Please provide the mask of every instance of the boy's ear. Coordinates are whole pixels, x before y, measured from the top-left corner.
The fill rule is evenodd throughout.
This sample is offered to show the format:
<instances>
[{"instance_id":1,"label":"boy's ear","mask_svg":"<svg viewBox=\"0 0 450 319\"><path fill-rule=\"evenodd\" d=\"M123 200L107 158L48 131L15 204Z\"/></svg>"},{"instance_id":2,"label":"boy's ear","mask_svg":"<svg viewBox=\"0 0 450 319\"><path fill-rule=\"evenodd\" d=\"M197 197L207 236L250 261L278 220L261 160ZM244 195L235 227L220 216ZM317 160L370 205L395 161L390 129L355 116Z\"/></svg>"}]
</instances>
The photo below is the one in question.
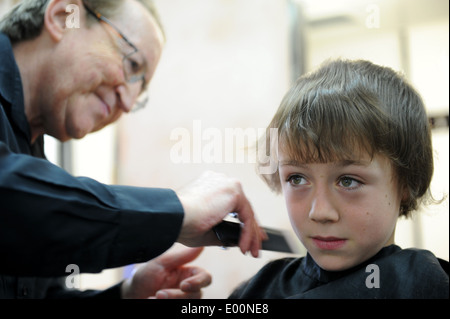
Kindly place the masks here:
<instances>
[{"instance_id":1,"label":"boy's ear","mask_svg":"<svg viewBox=\"0 0 450 319\"><path fill-rule=\"evenodd\" d=\"M404 212L404 204L409 200L410 196L408 189L406 186L403 186L401 189L401 195L400 210L400 214L401 216Z\"/></svg>"},{"instance_id":2,"label":"boy's ear","mask_svg":"<svg viewBox=\"0 0 450 319\"><path fill-rule=\"evenodd\" d=\"M52 39L56 42L60 41L66 32L68 28L80 27L80 26L85 20L85 11L83 5L82 0L50 0L47 6L44 17L44 26Z\"/></svg>"},{"instance_id":3,"label":"boy's ear","mask_svg":"<svg viewBox=\"0 0 450 319\"><path fill-rule=\"evenodd\" d=\"M402 189L402 194L401 201L402 203L408 200L410 195L409 194L408 188L405 186L403 186Z\"/></svg>"}]
</instances>

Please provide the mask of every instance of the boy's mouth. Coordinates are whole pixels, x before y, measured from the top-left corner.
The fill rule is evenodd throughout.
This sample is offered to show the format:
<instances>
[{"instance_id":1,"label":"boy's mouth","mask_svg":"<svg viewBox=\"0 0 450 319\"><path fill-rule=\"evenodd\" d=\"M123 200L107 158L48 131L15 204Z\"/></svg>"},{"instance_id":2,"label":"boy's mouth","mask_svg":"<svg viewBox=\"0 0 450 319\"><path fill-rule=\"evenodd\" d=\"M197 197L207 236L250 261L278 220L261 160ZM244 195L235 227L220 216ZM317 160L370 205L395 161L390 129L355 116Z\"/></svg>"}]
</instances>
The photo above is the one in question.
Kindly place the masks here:
<instances>
[{"instance_id":1,"label":"boy's mouth","mask_svg":"<svg viewBox=\"0 0 450 319\"><path fill-rule=\"evenodd\" d=\"M315 237L311 237L314 243L319 249L326 250L335 250L340 248L344 246L346 242L346 239L335 237L331 237L313 236Z\"/></svg>"}]
</instances>

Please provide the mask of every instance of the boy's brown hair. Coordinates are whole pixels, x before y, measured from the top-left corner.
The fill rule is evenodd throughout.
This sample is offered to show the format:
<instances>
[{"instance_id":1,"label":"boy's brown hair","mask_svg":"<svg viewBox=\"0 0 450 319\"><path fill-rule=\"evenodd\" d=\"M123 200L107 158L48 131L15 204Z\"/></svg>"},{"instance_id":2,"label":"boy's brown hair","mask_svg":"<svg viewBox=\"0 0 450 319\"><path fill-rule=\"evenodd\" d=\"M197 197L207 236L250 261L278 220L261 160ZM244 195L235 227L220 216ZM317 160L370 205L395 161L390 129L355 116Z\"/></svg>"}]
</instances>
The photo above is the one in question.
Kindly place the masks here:
<instances>
[{"instance_id":1,"label":"boy's brown hair","mask_svg":"<svg viewBox=\"0 0 450 319\"><path fill-rule=\"evenodd\" d=\"M402 202L400 215L409 216L411 211L416 210L421 200L427 196L433 172L433 158L430 128L424 105L420 96L404 78L392 69L361 60L353 61L343 60L327 61L317 71L301 76L284 97L268 128L275 128L278 132L278 148L289 155L290 159L302 162L318 162L322 163L348 159L358 150L367 152L372 156L376 153L385 155L390 159L400 186L407 191L407 199ZM280 192L281 188L278 170L272 174L260 174L273 191ZM276 158L277 150L273 144L269 155ZM269 144L269 133L263 142ZM257 163L261 168L266 163Z\"/></svg>"}]
</instances>

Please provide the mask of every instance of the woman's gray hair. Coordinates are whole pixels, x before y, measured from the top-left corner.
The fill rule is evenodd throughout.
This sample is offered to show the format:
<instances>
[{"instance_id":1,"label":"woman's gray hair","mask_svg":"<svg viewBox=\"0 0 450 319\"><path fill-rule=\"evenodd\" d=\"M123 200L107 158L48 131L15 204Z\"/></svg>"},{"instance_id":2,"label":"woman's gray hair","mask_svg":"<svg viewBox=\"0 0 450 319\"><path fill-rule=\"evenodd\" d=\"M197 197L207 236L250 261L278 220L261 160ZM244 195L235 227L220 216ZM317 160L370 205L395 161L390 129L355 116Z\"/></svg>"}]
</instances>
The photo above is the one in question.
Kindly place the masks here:
<instances>
[{"instance_id":1,"label":"woman's gray hair","mask_svg":"<svg viewBox=\"0 0 450 319\"><path fill-rule=\"evenodd\" d=\"M18 42L35 38L41 33L44 22L45 11L50 0L23 0L9 11L2 19L0 22L0 31L7 35L10 39L12 43ZM107 0L84 0L83 2L91 8L99 12L107 17L113 17L124 0L117 0L113 1ZM163 33L164 33L161 21L152 0L137 0L143 4L152 15Z\"/></svg>"}]
</instances>

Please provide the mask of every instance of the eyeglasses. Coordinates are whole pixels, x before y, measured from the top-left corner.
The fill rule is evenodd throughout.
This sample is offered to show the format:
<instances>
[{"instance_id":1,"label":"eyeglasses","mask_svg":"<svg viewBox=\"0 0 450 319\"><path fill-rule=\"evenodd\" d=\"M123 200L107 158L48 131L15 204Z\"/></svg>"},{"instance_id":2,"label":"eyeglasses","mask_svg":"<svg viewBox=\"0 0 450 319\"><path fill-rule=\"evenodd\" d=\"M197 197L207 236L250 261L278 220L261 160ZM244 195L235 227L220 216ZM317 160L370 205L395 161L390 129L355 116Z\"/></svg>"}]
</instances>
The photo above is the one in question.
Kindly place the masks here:
<instances>
[{"instance_id":1,"label":"eyeglasses","mask_svg":"<svg viewBox=\"0 0 450 319\"><path fill-rule=\"evenodd\" d=\"M147 64L145 59L142 54L132 42L108 19L88 6L83 2L83 4L88 13L92 15L97 21L105 23L111 29L118 39L118 44L122 50L123 58L123 70L126 81L133 90L139 90L138 98L133 106L131 111L134 112L145 107L148 101L147 83L146 82L145 76L147 72ZM130 52L124 52L126 47L130 48Z\"/></svg>"}]
</instances>

